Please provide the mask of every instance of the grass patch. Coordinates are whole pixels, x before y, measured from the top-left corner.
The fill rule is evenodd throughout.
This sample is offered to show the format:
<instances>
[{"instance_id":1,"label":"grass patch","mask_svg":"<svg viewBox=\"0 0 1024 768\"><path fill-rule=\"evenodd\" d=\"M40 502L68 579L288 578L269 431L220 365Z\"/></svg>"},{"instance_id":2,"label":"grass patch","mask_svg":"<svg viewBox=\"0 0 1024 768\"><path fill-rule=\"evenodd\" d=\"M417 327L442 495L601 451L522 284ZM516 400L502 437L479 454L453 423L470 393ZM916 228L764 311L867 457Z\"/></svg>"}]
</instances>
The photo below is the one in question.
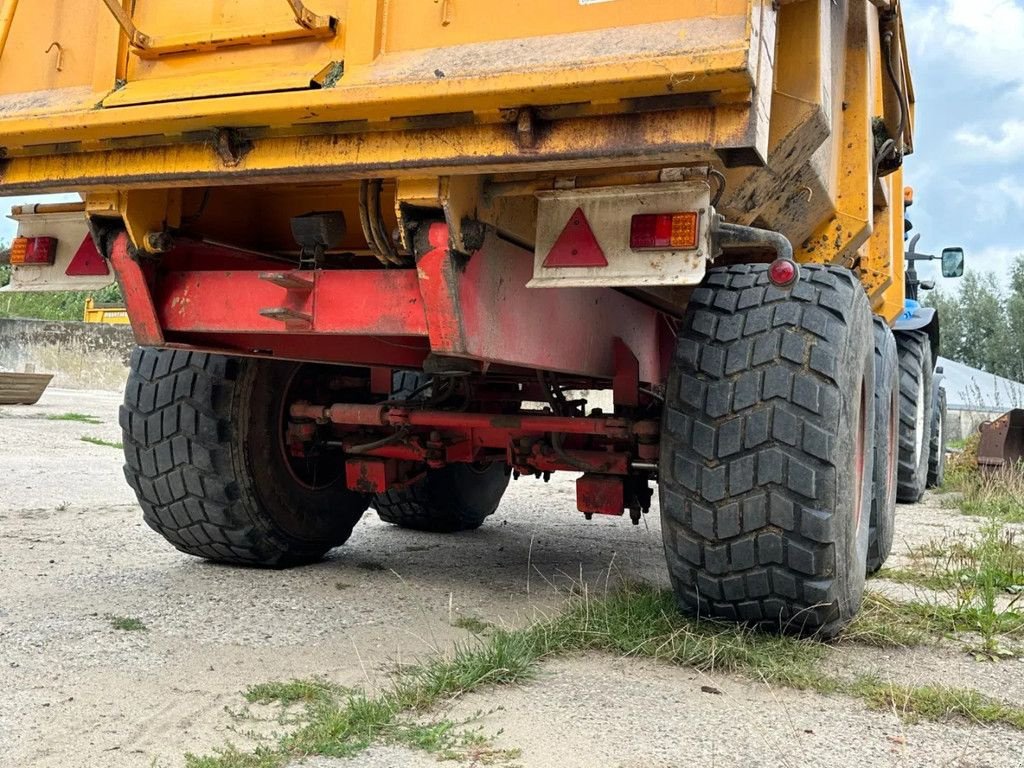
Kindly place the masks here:
<instances>
[{"instance_id":1,"label":"grass patch","mask_svg":"<svg viewBox=\"0 0 1024 768\"><path fill-rule=\"evenodd\" d=\"M849 692L861 699L871 708L895 713L904 719L912 722L920 720L939 721L957 717L979 724L1001 724L1024 730L1024 709L1005 704L972 690L937 686L923 686L911 687L886 683L871 677L862 677L849 686Z\"/></svg>"},{"instance_id":2,"label":"grass patch","mask_svg":"<svg viewBox=\"0 0 1024 768\"><path fill-rule=\"evenodd\" d=\"M459 618L452 622L452 626L458 628L466 630L474 634L479 635L483 634L493 626L490 623L473 616L464 616Z\"/></svg>"},{"instance_id":3,"label":"grass patch","mask_svg":"<svg viewBox=\"0 0 1024 768\"><path fill-rule=\"evenodd\" d=\"M80 436L80 441L99 446L109 447L117 449L123 449L123 444L120 442L114 442L90 436Z\"/></svg>"},{"instance_id":4,"label":"grass patch","mask_svg":"<svg viewBox=\"0 0 1024 768\"><path fill-rule=\"evenodd\" d=\"M1024 710L989 699L974 691L935 687L908 687L889 685L869 677L848 681L828 675L820 668L831 647L819 642L769 634L735 625L679 616L672 594L646 586L631 586L600 600L578 598L564 614L522 629L493 628L488 636L460 646L450 655L435 657L418 666L400 669L382 691L373 696L358 690L342 690L317 681L280 683L249 689L248 700L303 706L300 726L271 746L244 753L230 747L210 757L188 756L188 768L279 768L295 758L316 755L349 758L375 743L397 743L446 757L472 758L477 764L512 759L514 754L495 749L492 741L478 731L448 720L424 723L424 714L436 705L484 687L521 683L533 679L542 661L561 655L590 651L656 659L701 670L734 673L766 684L855 697L870 707L891 710L911 719L940 720L958 716L979 723L1004 723L1024 730ZM852 628L848 639L878 645L909 645L924 641L925 628L896 604L876 596L869 598L861 624Z\"/></svg>"},{"instance_id":5,"label":"grass patch","mask_svg":"<svg viewBox=\"0 0 1024 768\"><path fill-rule=\"evenodd\" d=\"M327 682L315 680L293 680L289 682L275 682L262 684L250 687L245 695L247 702L265 704L278 703L286 707L301 702L312 703L328 701L338 692L338 688Z\"/></svg>"},{"instance_id":6,"label":"grass patch","mask_svg":"<svg viewBox=\"0 0 1024 768\"><path fill-rule=\"evenodd\" d=\"M148 631L148 627L139 618L130 617L110 616L109 618L112 628L123 631Z\"/></svg>"},{"instance_id":7,"label":"grass patch","mask_svg":"<svg viewBox=\"0 0 1024 768\"><path fill-rule=\"evenodd\" d=\"M76 422L88 424L98 424L103 423L97 418L90 415L73 412L59 414L51 414L47 416L47 420L56 421L63 421Z\"/></svg>"},{"instance_id":8,"label":"grass patch","mask_svg":"<svg viewBox=\"0 0 1024 768\"><path fill-rule=\"evenodd\" d=\"M908 604L891 600L885 596L872 592L867 592L860 612L842 636L842 641L882 648L905 648L918 646L934 641L934 627L908 608Z\"/></svg>"},{"instance_id":9,"label":"grass patch","mask_svg":"<svg viewBox=\"0 0 1024 768\"><path fill-rule=\"evenodd\" d=\"M994 516L976 535L963 535L932 542L910 553L911 567L883 569L878 576L894 581L942 593L946 599L898 604L898 613L924 630L949 635L976 633L982 637L981 653L993 659L1006 655L1000 647L999 636L1024 635L1024 613L1017 609L1024 586L1024 547L1013 530L1006 530L1000 520Z\"/></svg>"},{"instance_id":10,"label":"grass patch","mask_svg":"<svg viewBox=\"0 0 1024 768\"><path fill-rule=\"evenodd\" d=\"M982 472L977 465L977 460L980 435L976 434L966 440L963 450L959 453L950 455L947 460L946 487L950 490L958 491L960 496L956 504L964 514L986 517L1004 522L1024 523L1024 463L998 470Z\"/></svg>"}]
</instances>

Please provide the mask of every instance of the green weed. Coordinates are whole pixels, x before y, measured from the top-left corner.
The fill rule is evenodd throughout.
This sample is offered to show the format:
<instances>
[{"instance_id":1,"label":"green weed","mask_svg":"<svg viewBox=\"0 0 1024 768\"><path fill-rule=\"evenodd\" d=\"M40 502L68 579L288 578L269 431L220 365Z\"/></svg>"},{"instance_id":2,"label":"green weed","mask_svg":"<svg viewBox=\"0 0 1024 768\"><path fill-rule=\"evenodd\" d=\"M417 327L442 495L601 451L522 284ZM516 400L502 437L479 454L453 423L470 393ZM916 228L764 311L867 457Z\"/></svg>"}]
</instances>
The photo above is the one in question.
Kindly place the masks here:
<instances>
[{"instance_id":1,"label":"green weed","mask_svg":"<svg viewBox=\"0 0 1024 768\"><path fill-rule=\"evenodd\" d=\"M148 628L143 621L137 618L131 617L110 616L109 618L111 625L114 629L125 631L147 631Z\"/></svg>"},{"instance_id":2,"label":"green weed","mask_svg":"<svg viewBox=\"0 0 1024 768\"><path fill-rule=\"evenodd\" d=\"M90 436L80 436L80 441L99 446L115 448L116 449L123 449L123 444L120 442L113 442Z\"/></svg>"},{"instance_id":3,"label":"green weed","mask_svg":"<svg viewBox=\"0 0 1024 768\"><path fill-rule=\"evenodd\" d=\"M484 634L487 630L491 628L491 624L476 617L470 616L463 616L452 622L452 626L466 630L474 634L479 635Z\"/></svg>"},{"instance_id":4,"label":"green weed","mask_svg":"<svg viewBox=\"0 0 1024 768\"><path fill-rule=\"evenodd\" d=\"M90 415L73 412L59 414L51 414L47 416L47 420L56 421L67 421L91 424L98 424L103 423L97 418Z\"/></svg>"}]
</instances>

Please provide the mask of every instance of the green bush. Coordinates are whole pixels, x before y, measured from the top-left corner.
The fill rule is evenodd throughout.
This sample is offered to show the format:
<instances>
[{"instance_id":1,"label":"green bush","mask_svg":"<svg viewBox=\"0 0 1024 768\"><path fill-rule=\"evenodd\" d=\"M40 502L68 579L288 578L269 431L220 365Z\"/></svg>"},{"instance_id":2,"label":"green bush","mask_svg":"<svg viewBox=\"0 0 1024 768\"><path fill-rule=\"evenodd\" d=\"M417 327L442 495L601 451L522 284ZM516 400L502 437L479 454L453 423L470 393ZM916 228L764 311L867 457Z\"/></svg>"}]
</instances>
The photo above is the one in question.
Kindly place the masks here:
<instances>
[{"instance_id":1,"label":"green bush","mask_svg":"<svg viewBox=\"0 0 1024 768\"><path fill-rule=\"evenodd\" d=\"M66 320L79 321L83 319L85 303L91 296L97 303L120 304L122 299L119 287L115 283L97 291L58 291L41 293L35 292L8 292L0 293L0 318L16 317L21 318L66 321ZM9 264L9 250L0 243L0 287L5 287L11 282L11 268Z\"/></svg>"}]
</instances>

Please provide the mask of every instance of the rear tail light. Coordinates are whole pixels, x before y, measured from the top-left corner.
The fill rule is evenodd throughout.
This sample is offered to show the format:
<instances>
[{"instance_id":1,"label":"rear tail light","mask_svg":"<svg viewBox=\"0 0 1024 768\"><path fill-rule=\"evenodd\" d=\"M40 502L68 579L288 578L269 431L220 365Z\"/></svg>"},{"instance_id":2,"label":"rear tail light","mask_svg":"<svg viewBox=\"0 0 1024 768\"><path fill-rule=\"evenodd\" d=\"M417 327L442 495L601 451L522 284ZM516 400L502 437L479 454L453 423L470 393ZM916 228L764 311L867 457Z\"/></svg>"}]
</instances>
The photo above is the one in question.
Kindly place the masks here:
<instances>
[{"instance_id":1,"label":"rear tail light","mask_svg":"<svg viewBox=\"0 0 1024 768\"><path fill-rule=\"evenodd\" d=\"M10 257L11 265L53 265L56 257L57 239L48 237L37 237L33 238L19 237L12 242Z\"/></svg>"},{"instance_id":2,"label":"rear tail light","mask_svg":"<svg viewBox=\"0 0 1024 768\"><path fill-rule=\"evenodd\" d=\"M699 226L699 215L696 211L660 214L642 214L633 216L631 225L630 246L633 250L690 250L698 248Z\"/></svg>"}]
</instances>

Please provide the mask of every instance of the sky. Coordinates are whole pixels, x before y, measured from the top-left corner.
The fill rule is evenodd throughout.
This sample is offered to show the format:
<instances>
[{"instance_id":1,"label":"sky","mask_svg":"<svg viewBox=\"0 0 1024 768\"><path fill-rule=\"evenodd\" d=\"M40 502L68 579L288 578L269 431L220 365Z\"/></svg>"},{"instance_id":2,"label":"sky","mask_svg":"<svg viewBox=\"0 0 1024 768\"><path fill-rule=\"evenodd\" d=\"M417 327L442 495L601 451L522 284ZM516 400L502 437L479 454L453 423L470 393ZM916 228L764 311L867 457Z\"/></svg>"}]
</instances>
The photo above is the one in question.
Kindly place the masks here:
<instances>
[{"instance_id":1,"label":"sky","mask_svg":"<svg viewBox=\"0 0 1024 768\"><path fill-rule=\"evenodd\" d=\"M967 269L1004 274L1015 257L1024 250L1024 0L903 0L916 98L915 153L907 158L905 182L916 189L915 206L908 212L916 233L923 235L917 250L937 255L945 246L962 246L967 254ZM13 222L0 217L0 240L9 240L14 234ZM11 205L25 200L0 197L0 212L6 212ZM928 263L919 268L922 277L939 277ZM956 282L939 279L940 286L954 288Z\"/></svg>"}]
</instances>

